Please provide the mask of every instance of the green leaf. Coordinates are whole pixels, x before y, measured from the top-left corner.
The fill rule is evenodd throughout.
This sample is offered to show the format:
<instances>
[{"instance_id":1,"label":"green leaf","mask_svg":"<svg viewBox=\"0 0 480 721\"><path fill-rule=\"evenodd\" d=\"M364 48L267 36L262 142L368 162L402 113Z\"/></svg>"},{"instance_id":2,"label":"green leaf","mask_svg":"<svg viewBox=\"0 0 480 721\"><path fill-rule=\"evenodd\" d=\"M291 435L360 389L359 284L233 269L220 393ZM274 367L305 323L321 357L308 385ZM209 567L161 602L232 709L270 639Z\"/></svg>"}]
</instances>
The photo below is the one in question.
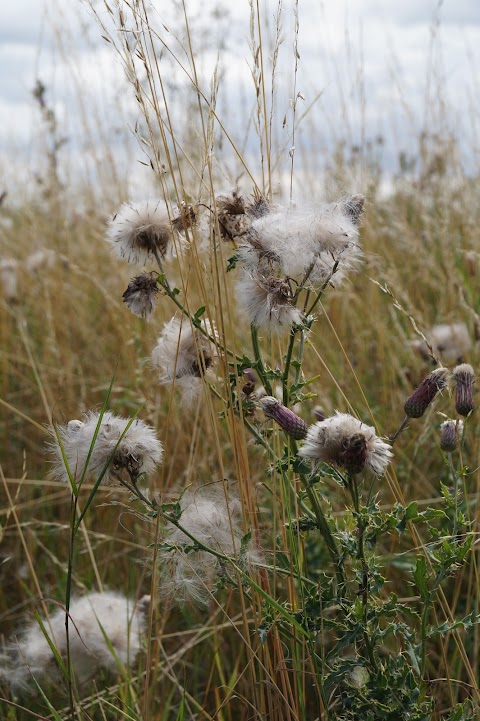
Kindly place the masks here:
<instances>
[{"instance_id":1,"label":"green leaf","mask_svg":"<svg viewBox=\"0 0 480 721\"><path fill-rule=\"evenodd\" d=\"M194 316L194 320L198 321L205 312L206 308L205 306L201 306L195 313Z\"/></svg>"}]
</instances>

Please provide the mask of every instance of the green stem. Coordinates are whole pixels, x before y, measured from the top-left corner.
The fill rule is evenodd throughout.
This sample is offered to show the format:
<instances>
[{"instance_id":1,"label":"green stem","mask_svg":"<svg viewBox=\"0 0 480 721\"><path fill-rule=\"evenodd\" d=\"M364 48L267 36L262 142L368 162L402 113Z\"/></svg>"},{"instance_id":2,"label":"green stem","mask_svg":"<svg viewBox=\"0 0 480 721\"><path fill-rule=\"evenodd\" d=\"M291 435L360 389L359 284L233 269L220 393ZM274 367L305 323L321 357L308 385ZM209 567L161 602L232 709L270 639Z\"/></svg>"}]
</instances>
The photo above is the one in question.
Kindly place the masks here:
<instances>
[{"instance_id":1,"label":"green stem","mask_svg":"<svg viewBox=\"0 0 480 721\"><path fill-rule=\"evenodd\" d=\"M366 529L366 525L362 517L362 509L360 503L360 494L356 475L352 474L347 474L347 486L350 491L357 519L358 538L357 547L357 558L360 562L362 571L361 581L359 585L359 594L362 600L363 622L363 635L365 648L371 664L375 670L377 665L374 653L374 647L367 631L368 592L369 574L368 567L365 556L364 539L364 534Z\"/></svg>"},{"instance_id":2,"label":"green stem","mask_svg":"<svg viewBox=\"0 0 480 721\"><path fill-rule=\"evenodd\" d=\"M323 537L335 568L339 590L340 593L345 587L346 583L341 557L334 538L322 509L315 490L310 484L308 479L304 474L300 473L299 475L303 486L311 504L317 525L320 532ZM295 440L290 437L290 445L293 455L297 456L298 450L297 445Z\"/></svg>"},{"instance_id":3,"label":"green stem","mask_svg":"<svg viewBox=\"0 0 480 721\"><path fill-rule=\"evenodd\" d=\"M259 345L258 332L256 327L251 323L251 332L252 344L256 365L257 370L263 385L268 395L272 396L272 388L270 382L267 377L265 367L262 359Z\"/></svg>"},{"instance_id":4,"label":"green stem","mask_svg":"<svg viewBox=\"0 0 480 721\"><path fill-rule=\"evenodd\" d=\"M283 398L283 403L285 406L289 406L289 400L288 379L289 375L292 356L295 342L295 338L298 328L294 323L291 328L290 333L289 343L285 360L285 365L283 374L282 378Z\"/></svg>"},{"instance_id":5,"label":"green stem","mask_svg":"<svg viewBox=\"0 0 480 721\"><path fill-rule=\"evenodd\" d=\"M69 614L72 584L74 545L77 528L76 524L78 497L72 493L71 502L71 511L70 534L65 597L65 607L66 611L65 616L66 648L66 660L68 693L71 717L72 721L75 717L74 692L73 677L73 667L71 659L69 625Z\"/></svg>"}]
</instances>

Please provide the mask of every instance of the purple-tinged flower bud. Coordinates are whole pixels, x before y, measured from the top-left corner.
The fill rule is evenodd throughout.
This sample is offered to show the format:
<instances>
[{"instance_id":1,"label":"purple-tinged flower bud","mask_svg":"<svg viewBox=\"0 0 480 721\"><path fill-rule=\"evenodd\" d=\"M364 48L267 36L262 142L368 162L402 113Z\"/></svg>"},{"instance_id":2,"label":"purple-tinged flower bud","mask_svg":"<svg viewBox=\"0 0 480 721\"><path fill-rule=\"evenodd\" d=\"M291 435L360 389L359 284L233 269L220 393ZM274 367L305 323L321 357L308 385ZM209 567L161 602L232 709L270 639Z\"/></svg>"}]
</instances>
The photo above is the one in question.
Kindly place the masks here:
<instances>
[{"instance_id":1,"label":"purple-tinged flower bud","mask_svg":"<svg viewBox=\"0 0 480 721\"><path fill-rule=\"evenodd\" d=\"M440 427L441 432L440 443L441 449L446 452L452 452L458 447L458 441L463 429L463 421L461 420L456 421L451 419L448 419L442 423Z\"/></svg>"},{"instance_id":2,"label":"purple-tinged flower bud","mask_svg":"<svg viewBox=\"0 0 480 721\"><path fill-rule=\"evenodd\" d=\"M266 416L275 420L286 433L298 441L306 438L308 426L304 421L291 410L286 407L279 401L275 398L271 396L267 396L259 400L260 405Z\"/></svg>"},{"instance_id":3,"label":"purple-tinged flower bud","mask_svg":"<svg viewBox=\"0 0 480 721\"><path fill-rule=\"evenodd\" d=\"M453 369L453 373L455 392L455 405L457 413L466 417L472 413L475 407L473 395L473 387L475 380L475 375L472 366L468 364L462 364Z\"/></svg>"},{"instance_id":4,"label":"purple-tinged flower bud","mask_svg":"<svg viewBox=\"0 0 480 721\"><path fill-rule=\"evenodd\" d=\"M422 416L439 391L446 387L448 381L449 373L448 369L441 367L431 372L421 383L411 396L405 401L404 409L407 417L414 418L418 418Z\"/></svg>"}]
</instances>

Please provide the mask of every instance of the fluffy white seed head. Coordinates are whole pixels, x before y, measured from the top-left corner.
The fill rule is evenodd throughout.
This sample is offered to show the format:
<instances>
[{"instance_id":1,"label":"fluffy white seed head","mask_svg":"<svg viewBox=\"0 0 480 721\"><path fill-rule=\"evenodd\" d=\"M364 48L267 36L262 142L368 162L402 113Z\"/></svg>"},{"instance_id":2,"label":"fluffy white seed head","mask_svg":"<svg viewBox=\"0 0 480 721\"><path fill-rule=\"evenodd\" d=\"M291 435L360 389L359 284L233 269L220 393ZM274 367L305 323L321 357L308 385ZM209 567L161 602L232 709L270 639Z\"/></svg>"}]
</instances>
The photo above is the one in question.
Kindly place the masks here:
<instances>
[{"instance_id":1,"label":"fluffy white seed head","mask_svg":"<svg viewBox=\"0 0 480 721\"><path fill-rule=\"evenodd\" d=\"M245 534L241 522L241 507L238 498L231 496L226 498L223 489L209 485L194 491L186 491L180 501L182 513L178 523L198 541L230 558L235 558L237 563L247 571L254 565L262 560L261 552L250 541L242 546L242 539ZM164 541L171 548L166 548L160 552L159 559L161 570L160 593L167 600L207 602L215 590L215 586L229 569L220 559L205 551L192 551L188 548L195 544L191 537L170 523L166 530Z\"/></svg>"},{"instance_id":2,"label":"fluffy white seed head","mask_svg":"<svg viewBox=\"0 0 480 721\"><path fill-rule=\"evenodd\" d=\"M147 475L153 472L162 459L163 449L161 442L157 439L155 430L138 418L134 420L126 432L130 419L117 416L108 411L103 415L90 459L88 458L99 419L101 414L92 411L86 415L83 421L73 420L66 425L56 427L60 442L52 428L51 434L54 439L48 446L54 457L52 475L58 480L68 482L69 477L62 453L62 449L73 477L78 481L83 477L96 480L109 462L108 468L101 482L109 484L119 479L129 480L136 479L143 474Z\"/></svg>"},{"instance_id":3,"label":"fluffy white seed head","mask_svg":"<svg viewBox=\"0 0 480 721\"><path fill-rule=\"evenodd\" d=\"M326 281L335 272L332 278L333 285L340 282L350 270L356 266L362 256L359 245L357 224L345 211L345 206L341 204L334 204L322 206L306 203L300 203L293 206L275 206L268 213L252 221L252 230L253 244L265 253L279 258L283 273L288 277L301 279L308 270L310 282L317 285Z\"/></svg>"},{"instance_id":4,"label":"fluffy white seed head","mask_svg":"<svg viewBox=\"0 0 480 721\"><path fill-rule=\"evenodd\" d=\"M134 204L125 203L108 225L106 238L116 256L130 263L143 265L150 261L155 261L155 253L162 259L179 249L179 235L174 243L174 228L178 225L175 220L170 220L164 201L150 200Z\"/></svg>"},{"instance_id":5,"label":"fluffy white seed head","mask_svg":"<svg viewBox=\"0 0 480 721\"><path fill-rule=\"evenodd\" d=\"M82 685L101 668L116 674L122 667L132 663L142 648L142 639L147 629L147 614L151 597L146 596L136 603L119 593L104 592L89 594L71 601L69 613L69 628L70 656L77 684ZM33 676L39 684L57 682L61 677L52 651L39 624L34 620L21 632L15 642L10 643L0 671L7 679L14 690L34 688ZM65 623L65 610L58 608L43 622L50 639L65 661L67 654Z\"/></svg>"},{"instance_id":6,"label":"fluffy white seed head","mask_svg":"<svg viewBox=\"0 0 480 721\"><path fill-rule=\"evenodd\" d=\"M336 414L309 427L306 439L299 451L300 455L316 464L323 462L331 463L344 468L353 473L358 473L366 467L370 468L376 475L383 475L393 455L389 444L377 437L374 428L365 424L348 414L336 412Z\"/></svg>"},{"instance_id":7,"label":"fluffy white seed head","mask_svg":"<svg viewBox=\"0 0 480 721\"><path fill-rule=\"evenodd\" d=\"M246 315L248 322L257 327L280 335L289 331L292 323L300 323L302 319L301 311L292 304L292 292L288 281L284 278L264 275L256 270L242 269L238 278L236 288L239 309Z\"/></svg>"},{"instance_id":8,"label":"fluffy white seed head","mask_svg":"<svg viewBox=\"0 0 480 721\"><path fill-rule=\"evenodd\" d=\"M192 327L188 320L174 317L164 325L151 356L152 363L160 372L160 381L165 384L174 382L182 388L183 400L187 403L199 395L202 385L202 379L212 366L216 355L216 346L198 328ZM216 338L216 330L213 324L202 320L202 328L212 338Z\"/></svg>"}]
</instances>

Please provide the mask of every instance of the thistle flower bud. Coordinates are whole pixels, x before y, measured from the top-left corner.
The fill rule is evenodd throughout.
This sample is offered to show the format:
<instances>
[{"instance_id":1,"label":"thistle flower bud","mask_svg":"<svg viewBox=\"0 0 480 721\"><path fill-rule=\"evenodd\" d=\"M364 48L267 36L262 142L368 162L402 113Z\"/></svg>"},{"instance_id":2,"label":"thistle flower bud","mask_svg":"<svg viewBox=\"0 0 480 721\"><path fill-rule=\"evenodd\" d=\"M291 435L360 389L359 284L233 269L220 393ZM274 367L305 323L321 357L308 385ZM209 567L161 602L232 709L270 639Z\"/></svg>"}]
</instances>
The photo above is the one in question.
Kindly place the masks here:
<instances>
[{"instance_id":1,"label":"thistle flower bud","mask_svg":"<svg viewBox=\"0 0 480 721\"><path fill-rule=\"evenodd\" d=\"M275 420L286 433L297 440L301 440L306 437L308 428L305 422L291 410L286 407L279 401L275 398L271 396L267 396L259 400L259 403L266 416Z\"/></svg>"},{"instance_id":2,"label":"thistle flower bud","mask_svg":"<svg viewBox=\"0 0 480 721\"><path fill-rule=\"evenodd\" d=\"M442 367L433 371L425 378L414 392L405 402L404 409L407 417L414 418L420 418L424 413L439 391L446 387L449 375L448 369Z\"/></svg>"},{"instance_id":3,"label":"thistle flower bud","mask_svg":"<svg viewBox=\"0 0 480 721\"><path fill-rule=\"evenodd\" d=\"M475 380L475 375L472 366L468 364L462 364L453 369L453 373L455 392L455 405L457 413L465 417L471 414L475 407L473 395L473 387Z\"/></svg>"},{"instance_id":4,"label":"thistle flower bud","mask_svg":"<svg viewBox=\"0 0 480 721\"><path fill-rule=\"evenodd\" d=\"M159 290L157 281L153 274L146 273L138 276L132 279L122 297L124 302L131 312L139 317L148 319L153 312L156 304L156 297Z\"/></svg>"},{"instance_id":5,"label":"thistle flower bud","mask_svg":"<svg viewBox=\"0 0 480 721\"><path fill-rule=\"evenodd\" d=\"M457 448L459 437L463 430L463 421L459 420L457 421L450 419L448 419L442 423L440 427L441 432L440 443L441 449L446 452L452 452Z\"/></svg>"}]
</instances>

